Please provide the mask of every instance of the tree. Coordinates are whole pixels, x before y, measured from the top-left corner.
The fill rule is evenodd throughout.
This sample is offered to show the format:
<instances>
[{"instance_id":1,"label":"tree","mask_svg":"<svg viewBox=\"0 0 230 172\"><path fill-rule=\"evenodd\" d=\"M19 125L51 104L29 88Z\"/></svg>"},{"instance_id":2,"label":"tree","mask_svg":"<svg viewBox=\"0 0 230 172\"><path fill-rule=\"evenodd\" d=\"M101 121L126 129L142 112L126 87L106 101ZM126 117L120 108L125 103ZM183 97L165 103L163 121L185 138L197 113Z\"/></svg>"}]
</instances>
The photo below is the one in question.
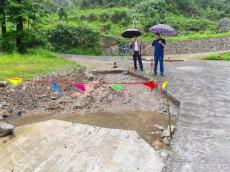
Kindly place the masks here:
<instances>
[{"instance_id":1,"label":"tree","mask_svg":"<svg viewBox=\"0 0 230 172\"><path fill-rule=\"evenodd\" d=\"M6 13L5 8L6 4L6 0L1 0L0 5L0 17L1 23L2 37L4 39L6 35L7 31L6 24Z\"/></svg>"},{"instance_id":2,"label":"tree","mask_svg":"<svg viewBox=\"0 0 230 172\"><path fill-rule=\"evenodd\" d=\"M25 40L26 34L25 36L24 22L27 21L29 27L29 21L32 20L33 22L37 22L39 19L45 15L47 10L44 8L45 0L11 0L10 2L9 0L9 5L8 9L9 13L9 18L12 23L16 25L16 43L17 51L21 53L24 53L26 50L25 44Z\"/></svg>"}]
</instances>

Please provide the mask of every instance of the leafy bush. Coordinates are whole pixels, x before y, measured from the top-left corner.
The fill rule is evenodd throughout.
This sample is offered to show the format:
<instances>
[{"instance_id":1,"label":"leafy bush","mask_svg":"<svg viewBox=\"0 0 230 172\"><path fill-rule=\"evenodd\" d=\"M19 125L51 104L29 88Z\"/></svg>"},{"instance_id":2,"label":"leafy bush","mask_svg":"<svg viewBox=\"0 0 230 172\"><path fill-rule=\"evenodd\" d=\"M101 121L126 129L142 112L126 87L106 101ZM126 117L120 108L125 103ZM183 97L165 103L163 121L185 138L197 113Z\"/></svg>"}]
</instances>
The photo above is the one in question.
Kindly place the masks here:
<instances>
[{"instance_id":1,"label":"leafy bush","mask_svg":"<svg viewBox=\"0 0 230 172\"><path fill-rule=\"evenodd\" d=\"M81 0L81 5L80 5L82 9L93 8L103 7L107 7L124 6L133 6L138 3L142 1L143 0L134 0L130 1L124 0L83 0L82 2Z\"/></svg>"},{"instance_id":2,"label":"leafy bush","mask_svg":"<svg viewBox=\"0 0 230 172\"><path fill-rule=\"evenodd\" d=\"M115 11L115 12L113 15L112 13L111 20L113 23L118 23L122 21L123 20L127 20L128 16L127 12L123 11Z\"/></svg>"},{"instance_id":3,"label":"leafy bush","mask_svg":"<svg viewBox=\"0 0 230 172\"><path fill-rule=\"evenodd\" d=\"M81 15L80 19L83 20L90 21L94 21L98 19L97 15L92 13L91 14L87 16L83 15Z\"/></svg>"},{"instance_id":4,"label":"leafy bush","mask_svg":"<svg viewBox=\"0 0 230 172\"><path fill-rule=\"evenodd\" d=\"M111 30L111 24L110 23L108 24L102 24L99 26L101 31L104 32Z\"/></svg>"},{"instance_id":5,"label":"leafy bush","mask_svg":"<svg viewBox=\"0 0 230 172\"><path fill-rule=\"evenodd\" d=\"M88 21L94 21L98 19L97 15L93 14L92 12L88 17Z\"/></svg>"},{"instance_id":6,"label":"leafy bush","mask_svg":"<svg viewBox=\"0 0 230 172\"><path fill-rule=\"evenodd\" d=\"M110 18L109 14L105 13L103 13L99 15L99 17L100 21L105 22L109 21L110 19L108 18Z\"/></svg>"},{"instance_id":7,"label":"leafy bush","mask_svg":"<svg viewBox=\"0 0 230 172\"><path fill-rule=\"evenodd\" d=\"M5 52L12 52L16 50L15 37L15 32L8 32L5 38L2 38L1 36L0 41L0 51Z\"/></svg>"},{"instance_id":8,"label":"leafy bush","mask_svg":"<svg viewBox=\"0 0 230 172\"><path fill-rule=\"evenodd\" d=\"M42 47L47 49L52 50L54 49L49 41L47 37L47 32L43 30L31 29L29 30L25 30L24 35L25 35L24 38L26 48L33 48Z\"/></svg>"},{"instance_id":9,"label":"leafy bush","mask_svg":"<svg viewBox=\"0 0 230 172\"><path fill-rule=\"evenodd\" d=\"M54 46L56 51L58 51L69 52L70 50L78 48L78 49L93 50L91 51L100 49L100 45L99 47L100 39L100 34L97 32L89 28L85 27L76 27L59 25L55 28L50 30L48 34L49 36L49 40L53 45Z\"/></svg>"},{"instance_id":10,"label":"leafy bush","mask_svg":"<svg viewBox=\"0 0 230 172\"><path fill-rule=\"evenodd\" d=\"M185 31L189 31L196 32L208 30L215 30L217 27L218 26L214 23L206 19L200 18L188 18L184 16L174 15L170 15L166 17L165 22L167 24L168 24L173 27L179 32Z\"/></svg>"}]
</instances>

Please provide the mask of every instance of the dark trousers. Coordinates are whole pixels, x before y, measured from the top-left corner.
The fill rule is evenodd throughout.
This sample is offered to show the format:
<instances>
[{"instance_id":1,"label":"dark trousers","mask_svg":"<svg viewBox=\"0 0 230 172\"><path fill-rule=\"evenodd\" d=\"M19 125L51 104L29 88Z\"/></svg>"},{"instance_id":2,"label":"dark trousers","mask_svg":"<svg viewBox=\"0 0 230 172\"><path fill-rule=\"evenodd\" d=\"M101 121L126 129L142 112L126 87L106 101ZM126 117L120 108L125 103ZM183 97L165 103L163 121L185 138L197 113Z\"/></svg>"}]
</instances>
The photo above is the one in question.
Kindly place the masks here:
<instances>
[{"instance_id":1,"label":"dark trousers","mask_svg":"<svg viewBox=\"0 0 230 172\"><path fill-rule=\"evenodd\" d=\"M163 74L164 74L164 59L163 61L164 57L162 56L154 56L154 64L155 62L154 69L154 73L157 74L158 62L160 63L160 73Z\"/></svg>"},{"instance_id":2,"label":"dark trousers","mask_svg":"<svg viewBox=\"0 0 230 172\"><path fill-rule=\"evenodd\" d=\"M135 51L133 57L134 64L134 68L137 69L137 59L141 70L143 70L143 65L141 56L138 51Z\"/></svg>"}]
</instances>

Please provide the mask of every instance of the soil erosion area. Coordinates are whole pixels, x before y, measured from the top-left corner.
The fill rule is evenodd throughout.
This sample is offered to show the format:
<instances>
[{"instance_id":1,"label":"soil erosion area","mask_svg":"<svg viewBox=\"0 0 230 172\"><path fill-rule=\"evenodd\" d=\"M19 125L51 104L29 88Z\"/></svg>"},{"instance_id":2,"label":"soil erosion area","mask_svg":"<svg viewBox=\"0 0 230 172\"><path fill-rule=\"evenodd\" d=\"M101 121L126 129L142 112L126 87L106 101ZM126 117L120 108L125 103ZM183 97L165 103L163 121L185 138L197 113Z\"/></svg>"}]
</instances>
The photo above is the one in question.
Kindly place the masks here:
<instances>
[{"instance_id":1,"label":"soil erosion area","mask_svg":"<svg viewBox=\"0 0 230 172\"><path fill-rule=\"evenodd\" d=\"M43 121L50 119L59 119L86 124L109 128L116 128L136 130L141 137L153 146L156 141L160 144L157 144L158 149L165 148L165 145L161 144L162 142L161 133L155 125L157 124L167 128L168 124L167 109L164 104L164 100L159 96L159 92L155 91L151 92L149 88L143 85L125 85L122 91L118 92L112 89L108 83L125 82L143 82L141 78L134 77L126 73L120 73L100 75L95 75L83 69L78 69L67 73L51 75L44 77L39 81L28 81L16 87L8 86L0 89L0 113L5 119L7 121L17 126ZM80 83L86 83L86 92L82 93L71 85L64 84L67 82ZM50 85L50 80L56 83L62 91L61 95L56 94Z\"/></svg>"}]
</instances>

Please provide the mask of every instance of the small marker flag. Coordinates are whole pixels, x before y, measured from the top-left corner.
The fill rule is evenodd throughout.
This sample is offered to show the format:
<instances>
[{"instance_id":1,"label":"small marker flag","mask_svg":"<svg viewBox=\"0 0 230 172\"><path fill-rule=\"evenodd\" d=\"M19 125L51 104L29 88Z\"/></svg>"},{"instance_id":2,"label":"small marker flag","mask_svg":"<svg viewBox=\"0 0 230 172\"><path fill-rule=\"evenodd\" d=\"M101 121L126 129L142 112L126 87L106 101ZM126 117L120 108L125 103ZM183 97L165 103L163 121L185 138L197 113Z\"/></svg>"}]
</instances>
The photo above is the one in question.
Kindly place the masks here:
<instances>
[{"instance_id":1,"label":"small marker flag","mask_svg":"<svg viewBox=\"0 0 230 172\"><path fill-rule=\"evenodd\" d=\"M86 91L85 85L81 83L76 83L78 84L73 84L74 87L80 90L81 93L82 91L82 93Z\"/></svg>"},{"instance_id":2,"label":"small marker flag","mask_svg":"<svg viewBox=\"0 0 230 172\"><path fill-rule=\"evenodd\" d=\"M52 87L54 90L55 91L59 94L62 94L61 90L59 88L55 82L52 82L50 83Z\"/></svg>"},{"instance_id":3,"label":"small marker flag","mask_svg":"<svg viewBox=\"0 0 230 172\"><path fill-rule=\"evenodd\" d=\"M120 84L112 84L110 87L114 90L118 92L122 91L123 90L123 86Z\"/></svg>"},{"instance_id":4,"label":"small marker flag","mask_svg":"<svg viewBox=\"0 0 230 172\"><path fill-rule=\"evenodd\" d=\"M164 81L162 84L161 89L161 96L164 97L165 95L166 94L167 94L168 81Z\"/></svg>"},{"instance_id":5,"label":"small marker flag","mask_svg":"<svg viewBox=\"0 0 230 172\"><path fill-rule=\"evenodd\" d=\"M9 81L11 84L15 85L18 85L22 83L22 79L20 78L9 78L5 80Z\"/></svg>"},{"instance_id":6,"label":"small marker flag","mask_svg":"<svg viewBox=\"0 0 230 172\"><path fill-rule=\"evenodd\" d=\"M143 83L143 84L151 89L152 92L156 87L156 83L154 82L147 82Z\"/></svg>"}]
</instances>

